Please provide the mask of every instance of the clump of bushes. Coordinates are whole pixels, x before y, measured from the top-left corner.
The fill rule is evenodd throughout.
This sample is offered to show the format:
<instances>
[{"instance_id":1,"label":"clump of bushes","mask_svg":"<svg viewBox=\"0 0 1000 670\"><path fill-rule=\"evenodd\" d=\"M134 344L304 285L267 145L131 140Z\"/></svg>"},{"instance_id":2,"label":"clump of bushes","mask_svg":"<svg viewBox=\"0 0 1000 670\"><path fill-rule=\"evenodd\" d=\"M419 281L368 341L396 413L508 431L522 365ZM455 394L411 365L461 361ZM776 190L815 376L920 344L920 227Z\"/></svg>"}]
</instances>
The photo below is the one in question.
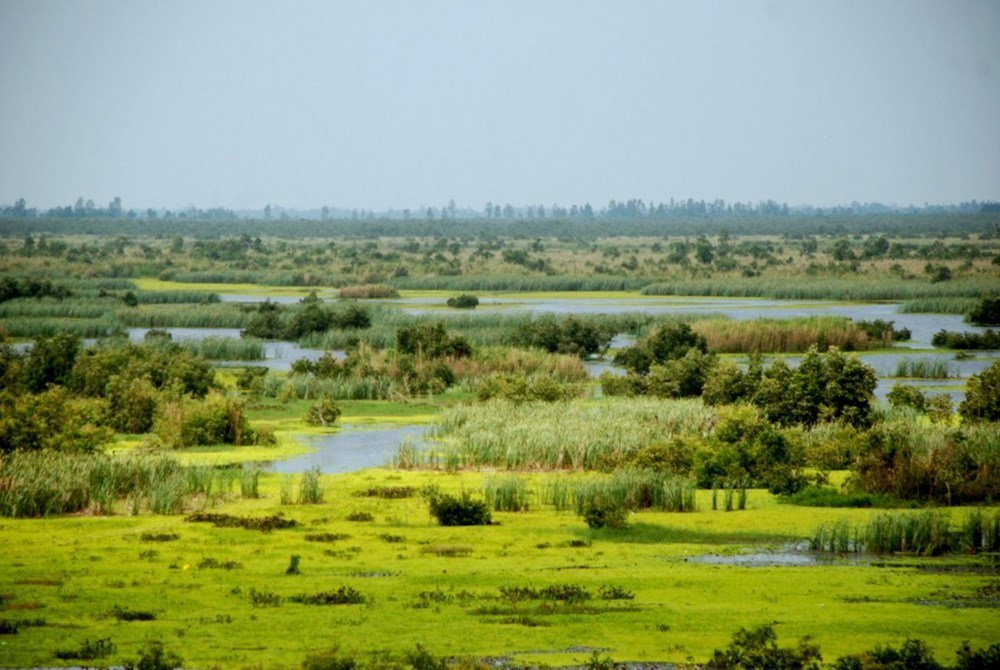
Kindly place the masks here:
<instances>
[{"instance_id":1,"label":"clump of bushes","mask_svg":"<svg viewBox=\"0 0 1000 670\"><path fill-rule=\"evenodd\" d=\"M487 525L492 523L491 511L485 501L473 499L468 492L463 493L459 498L443 493L432 487L424 491L424 496L428 502L430 514L443 526L464 526Z\"/></svg>"},{"instance_id":2,"label":"clump of bushes","mask_svg":"<svg viewBox=\"0 0 1000 670\"><path fill-rule=\"evenodd\" d=\"M478 306L479 300L477 296L466 294L461 294L461 295L448 298L446 302L447 306L452 308L467 309L473 309Z\"/></svg>"},{"instance_id":3,"label":"clump of bushes","mask_svg":"<svg viewBox=\"0 0 1000 670\"><path fill-rule=\"evenodd\" d=\"M528 377L522 374L512 373L494 373L480 379L475 388L476 397L481 401L485 401L497 398L517 403L538 401L545 402L553 402L572 399L581 396L581 386L562 384L548 374L539 374Z\"/></svg>"}]
</instances>

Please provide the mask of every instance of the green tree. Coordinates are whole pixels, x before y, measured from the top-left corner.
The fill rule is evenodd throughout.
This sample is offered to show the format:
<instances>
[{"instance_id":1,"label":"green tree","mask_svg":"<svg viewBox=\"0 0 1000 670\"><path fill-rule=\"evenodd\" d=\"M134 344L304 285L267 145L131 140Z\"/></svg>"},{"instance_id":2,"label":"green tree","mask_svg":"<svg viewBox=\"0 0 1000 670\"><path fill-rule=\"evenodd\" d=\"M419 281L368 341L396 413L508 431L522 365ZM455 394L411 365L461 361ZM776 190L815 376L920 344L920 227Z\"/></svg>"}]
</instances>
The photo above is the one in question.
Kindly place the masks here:
<instances>
[{"instance_id":1,"label":"green tree","mask_svg":"<svg viewBox=\"0 0 1000 670\"><path fill-rule=\"evenodd\" d=\"M80 348L80 339L76 336L68 334L60 334L52 337L37 339L31 349L24 367L25 384L30 391L37 392L42 391L50 385L66 385Z\"/></svg>"},{"instance_id":2,"label":"green tree","mask_svg":"<svg viewBox=\"0 0 1000 670\"><path fill-rule=\"evenodd\" d=\"M1000 420L1000 362L997 362L981 373L970 377L966 385L966 394L959 407L959 413L966 421L975 422Z\"/></svg>"}]
</instances>

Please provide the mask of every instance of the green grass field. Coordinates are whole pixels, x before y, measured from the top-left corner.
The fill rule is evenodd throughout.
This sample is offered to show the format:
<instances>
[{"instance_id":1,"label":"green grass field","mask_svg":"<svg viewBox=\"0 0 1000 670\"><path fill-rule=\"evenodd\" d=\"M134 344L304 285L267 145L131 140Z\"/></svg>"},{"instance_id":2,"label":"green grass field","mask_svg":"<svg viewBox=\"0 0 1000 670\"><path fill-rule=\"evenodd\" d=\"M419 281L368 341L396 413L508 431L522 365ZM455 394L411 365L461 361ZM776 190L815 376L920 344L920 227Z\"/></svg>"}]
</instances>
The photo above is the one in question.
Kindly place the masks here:
<instances>
[{"instance_id":1,"label":"green grass field","mask_svg":"<svg viewBox=\"0 0 1000 670\"><path fill-rule=\"evenodd\" d=\"M267 533L184 521L184 516L90 516L0 522L0 619L21 624L18 634L0 636L0 667L66 665L53 657L56 651L79 648L83 641L110 637L119 650L101 664L132 658L146 641L158 638L184 658L186 667L299 667L307 654L332 647L360 655L378 648L402 653L420 643L437 656L509 657L520 663L555 666L586 662L593 648L616 660L703 662L740 627L773 622L785 645L806 634L814 637L828 659L914 636L927 641L947 663L962 639L981 647L995 642L1000 625L994 568L970 557L842 560L796 567L703 564L697 557L738 555L748 551L783 551L807 538L819 524L843 518L861 521L873 512L784 506L764 491L751 491L746 512L711 511L710 492L699 492L699 512L684 514L638 512L625 530L590 530L579 517L535 505L522 513L494 513L495 526L462 528L438 527L419 495L396 500L356 495L375 487L421 487L432 483L446 491L479 493L486 475L371 470L322 478L324 503L313 505L280 504L281 486L299 487L298 476L264 475L259 499L241 500L237 493L209 511L256 518L278 514L300 525ZM502 599L501 587L550 587L579 586L593 597L581 602ZM321 606L293 602L294 597L335 591L346 586L363 595L365 603ZM151 621L121 621L122 612L152 614ZM635 598L604 600L599 594L615 588ZM301 556L300 575L285 575L292 555ZM356 513L370 513L372 521L348 521ZM266 606L267 594L281 598L278 605ZM536 474L533 483L554 475Z\"/></svg>"}]
</instances>

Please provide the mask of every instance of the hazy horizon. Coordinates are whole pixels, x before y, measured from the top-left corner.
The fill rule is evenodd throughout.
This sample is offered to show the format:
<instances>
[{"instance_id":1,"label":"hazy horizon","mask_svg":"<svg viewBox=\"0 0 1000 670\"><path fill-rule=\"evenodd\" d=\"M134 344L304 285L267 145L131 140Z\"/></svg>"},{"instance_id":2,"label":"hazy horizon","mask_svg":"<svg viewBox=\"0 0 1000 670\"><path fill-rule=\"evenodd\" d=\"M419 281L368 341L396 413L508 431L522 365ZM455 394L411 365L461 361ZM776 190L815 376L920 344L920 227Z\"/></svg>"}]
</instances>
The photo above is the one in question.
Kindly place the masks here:
<instances>
[{"instance_id":1,"label":"hazy horizon","mask_svg":"<svg viewBox=\"0 0 1000 670\"><path fill-rule=\"evenodd\" d=\"M591 203L596 209L612 199L764 201L824 207L871 201L896 206L1000 200L1000 4L991 0L846 2L441 2L198 2L0 0L0 204L26 198L30 207L66 206L82 196L103 207L116 196L129 208L319 209L421 210L455 201L459 209L481 210L487 202L518 206Z\"/></svg>"}]
</instances>

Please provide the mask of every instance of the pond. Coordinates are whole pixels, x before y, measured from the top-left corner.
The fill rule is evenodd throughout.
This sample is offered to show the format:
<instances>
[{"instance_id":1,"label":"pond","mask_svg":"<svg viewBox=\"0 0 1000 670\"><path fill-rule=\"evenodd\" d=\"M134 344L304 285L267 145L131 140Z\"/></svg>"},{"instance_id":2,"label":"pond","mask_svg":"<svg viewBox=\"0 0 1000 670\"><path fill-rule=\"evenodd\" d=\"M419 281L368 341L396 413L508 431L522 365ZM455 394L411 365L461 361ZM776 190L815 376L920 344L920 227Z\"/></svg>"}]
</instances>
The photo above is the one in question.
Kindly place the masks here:
<instances>
[{"instance_id":1,"label":"pond","mask_svg":"<svg viewBox=\"0 0 1000 670\"><path fill-rule=\"evenodd\" d=\"M306 435L295 438L315 449L310 453L273 463L274 470L279 473L299 473L313 467L319 467L322 472L328 474L349 472L388 464L396 453L399 445L405 441L420 441L429 429L428 425L384 426L355 426L347 424L338 428L336 432L323 435Z\"/></svg>"}]
</instances>

